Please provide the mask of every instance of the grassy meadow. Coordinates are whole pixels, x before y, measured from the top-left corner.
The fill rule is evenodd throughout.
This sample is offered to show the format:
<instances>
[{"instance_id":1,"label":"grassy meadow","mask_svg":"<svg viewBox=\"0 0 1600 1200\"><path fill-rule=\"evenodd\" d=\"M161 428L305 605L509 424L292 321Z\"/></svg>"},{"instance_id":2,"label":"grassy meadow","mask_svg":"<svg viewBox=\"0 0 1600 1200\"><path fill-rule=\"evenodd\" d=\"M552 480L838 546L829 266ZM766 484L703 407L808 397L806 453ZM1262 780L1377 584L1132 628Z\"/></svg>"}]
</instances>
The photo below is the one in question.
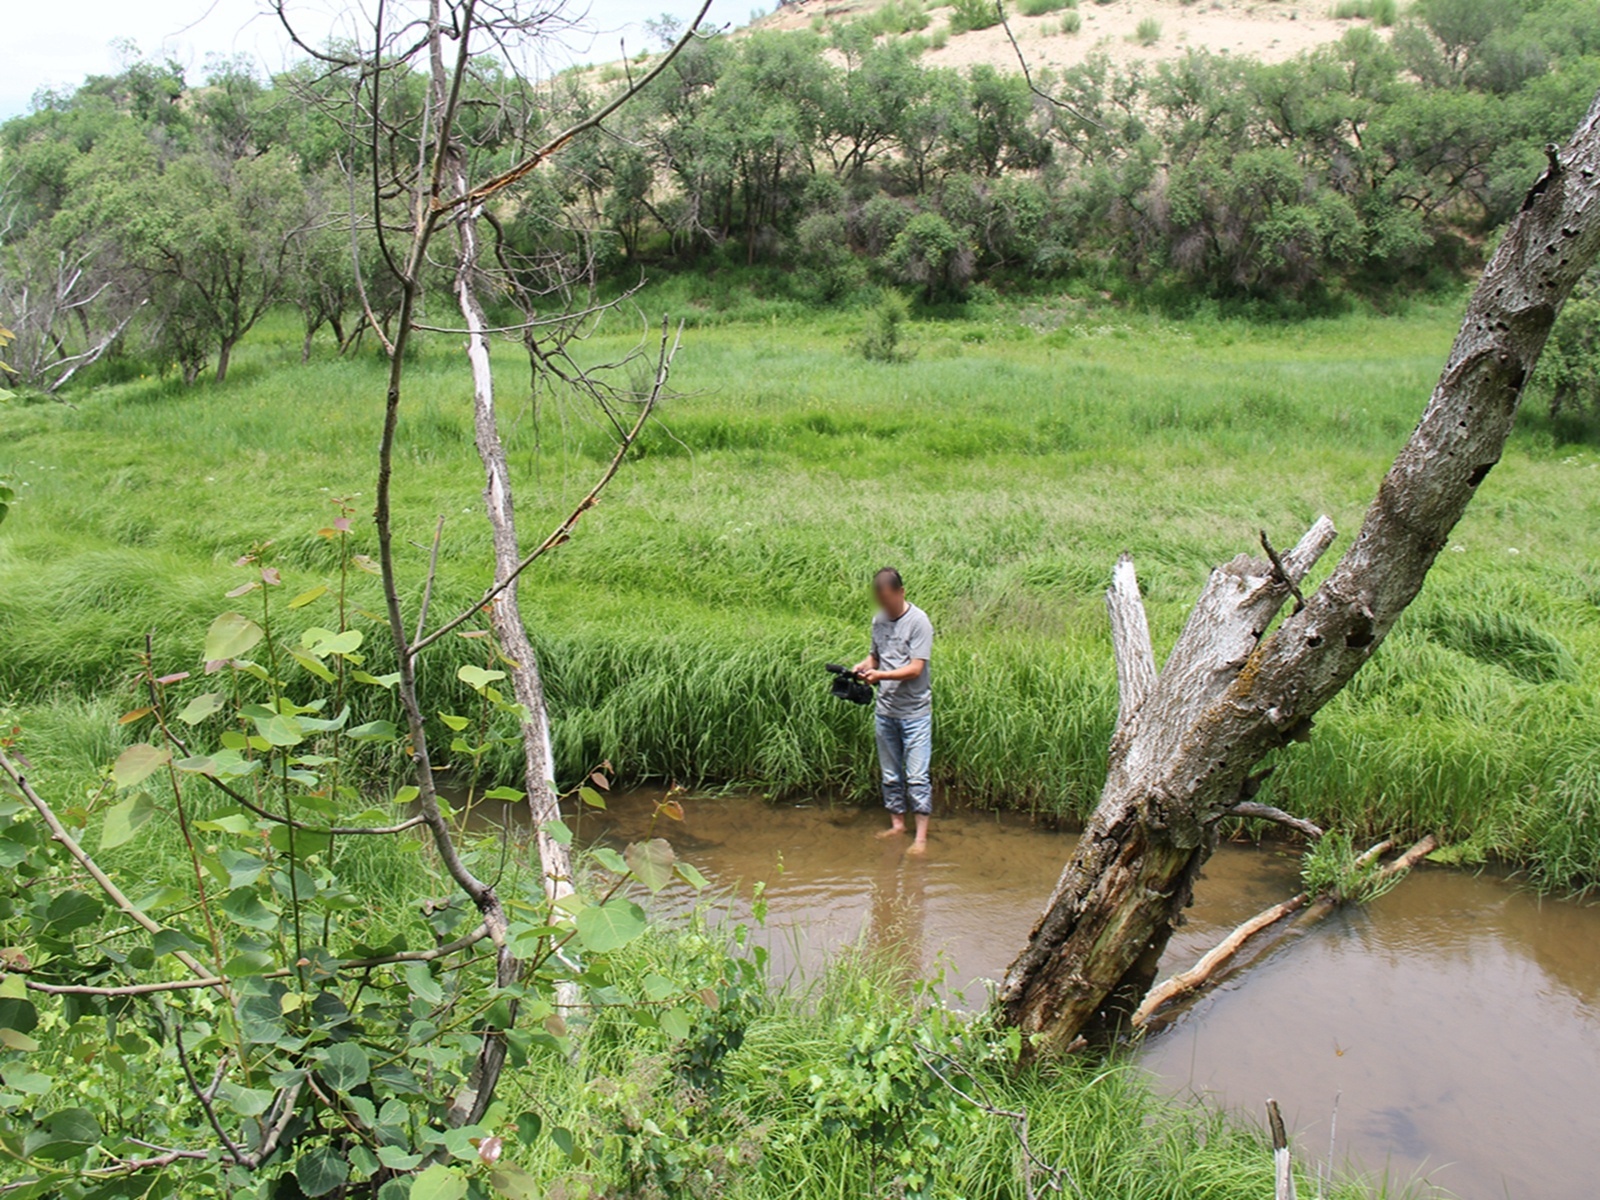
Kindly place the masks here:
<instances>
[{"instance_id":1,"label":"grassy meadow","mask_svg":"<svg viewBox=\"0 0 1600 1200\"><path fill-rule=\"evenodd\" d=\"M522 602L543 659L564 776L607 758L625 778L867 794L874 770L866 714L831 700L820 664L863 653L871 570L893 563L936 625L937 773L951 799L1077 817L1097 795L1116 694L1101 594L1120 550L1136 555L1159 655L1172 642L1211 565L1253 547L1263 527L1283 546L1326 511L1349 541L1386 465L1419 415L1454 332L1461 301L1279 325L1162 320L1055 300L981 307L910 324L911 362L869 363L851 348L869 319L863 310L698 309L687 287L672 286L646 303L695 314L660 418L574 540L529 574ZM204 625L235 603L222 595L244 577L233 560L259 544L285 577L284 597L338 576L336 544L318 535L345 496L356 510L354 550L374 553L369 521L384 372L372 353L341 360L324 346L302 367L296 330L287 320L252 337L224 387L143 376L105 382L62 403L0 409L0 473L21 495L0 533L0 711L53 786L81 787L115 754L135 656L152 630L161 670L194 668ZM1464 860L1502 855L1557 890L1587 885L1600 866L1600 453L1559 439L1531 411L1402 625L1352 687L1320 719L1312 742L1283 753L1267 799L1359 834L1438 830ZM402 418L396 497L413 615L436 519L445 516L436 615L470 603L487 579L489 556L464 363L452 337L423 342ZM542 536L587 490L612 448L596 415L543 395L534 403L519 346L496 349L503 411L526 541ZM431 708L454 704L455 664L482 658L482 643L447 639L423 670ZM596 359L616 355L642 333L618 321L591 344ZM385 658L382 626L360 616L375 667ZM375 580L356 575L355 607L377 610ZM327 598L281 621L327 624Z\"/></svg>"}]
</instances>

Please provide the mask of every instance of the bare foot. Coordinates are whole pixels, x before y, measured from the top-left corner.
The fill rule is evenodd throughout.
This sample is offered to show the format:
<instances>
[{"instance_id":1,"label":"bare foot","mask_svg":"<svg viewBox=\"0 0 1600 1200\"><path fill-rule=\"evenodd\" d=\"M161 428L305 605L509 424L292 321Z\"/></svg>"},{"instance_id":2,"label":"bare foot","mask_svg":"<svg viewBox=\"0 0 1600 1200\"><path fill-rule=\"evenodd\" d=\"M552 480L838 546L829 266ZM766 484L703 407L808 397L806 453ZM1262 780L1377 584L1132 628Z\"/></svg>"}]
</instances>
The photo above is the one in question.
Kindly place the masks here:
<instances>
[{"instance_id":1,"label":"bare foot","mask_svg":"<svg viewBox=\"0 0 1600 1200\"><path fill-rule=\"evenodd\" d=\"M908 847L906 853L914 855L925 855L927 852L927 843L923 840L918 839L913 842L911 846Z\"/></svg>"},{"instance_id":2,"label":"bare foot","mask_svg":"<svg viewBox=\"0 0 1600 1200\"><path fill-rule=\"evenodd\" d=\"M907 832L903 825L894 825L887 829L877 832L874 836L878 839L883 839L903 835Z\"/></svg>"}]
</instances>

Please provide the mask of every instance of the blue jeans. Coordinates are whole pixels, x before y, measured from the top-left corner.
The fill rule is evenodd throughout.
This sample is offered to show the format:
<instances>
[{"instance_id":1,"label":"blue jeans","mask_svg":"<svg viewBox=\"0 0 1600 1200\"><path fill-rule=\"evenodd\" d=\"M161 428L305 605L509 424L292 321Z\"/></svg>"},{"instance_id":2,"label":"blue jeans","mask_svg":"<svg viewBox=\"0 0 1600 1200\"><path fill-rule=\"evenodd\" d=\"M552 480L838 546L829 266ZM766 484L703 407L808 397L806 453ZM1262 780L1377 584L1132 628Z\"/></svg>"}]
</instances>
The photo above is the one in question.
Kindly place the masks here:
<instances>
[{"instance_id":1,"label":"blue jeans","mask_svg":"<svg viewBox=\"0 0 1600 1200\"><path fill-rule=\"evenodd\" d=\"M932 811L932 793L930 776L932 731L931 713L909 718L876 716L876 737L881 771L884 805L892 814L905 814L908 807L914 814L929 815Z\"/></svg>"}]
</instances>

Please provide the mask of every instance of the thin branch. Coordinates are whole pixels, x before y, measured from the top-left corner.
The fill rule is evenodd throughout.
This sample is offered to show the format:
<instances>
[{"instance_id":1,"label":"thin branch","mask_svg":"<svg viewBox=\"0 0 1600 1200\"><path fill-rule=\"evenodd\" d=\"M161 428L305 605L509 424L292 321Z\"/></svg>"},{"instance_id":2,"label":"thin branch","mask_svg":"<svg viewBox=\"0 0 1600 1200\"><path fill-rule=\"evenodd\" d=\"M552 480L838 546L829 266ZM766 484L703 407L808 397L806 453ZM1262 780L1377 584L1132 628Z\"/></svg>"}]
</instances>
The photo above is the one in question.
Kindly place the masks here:
<instances>
[{"instance_id":1,"label":"thin branch","mask_svg":"<svg viewBox=\"0 0 1600 1200\"><path fill-rule=\"evenodd\" d=\"M1291 828L1314 840L1322 837L1324 832L1320 827L1308 820L1293 815L1270 805L1247 801L1239 803L1224 811L1222 815L1269 821Z\"/></svg>"},{"instance_id":2,"label":"thin branch","mask_svg":"<svg viewBox=\"0 0 1600 1200\"><path fill-rule=\"evenodd\" d=\"M995 6L1001 24L1014 51L1027 86L1032 93L1052 105L1066 112L1075 118L1104 132L1114 134L1114 130L1068 103L1045 91L1035 84L1030 67L1017 39L1012 30L1002 2L997 0Z\"/></svg>"},{"instance_id":3,"label":"thin branch","mask_svg":"<svg viewBox=\"0 0 1600 1200\"><path fill-rule=\"evenodd\" d=\"M171 1025L174 1045L186 1081L192 1094L200 1104L213 1130L235 1163L243 1164L247 1161L244 1153L225 1130L217 1113L205 1090L201 1087L193 1069L183 1042L181 1026L175 1020Z\"/></svg>"},{"instance_id":4,"label":"thin branch","mask_svg":"<svg viewBox=\"0 0 1600 1200\"><path fill-rule=\"evenodd\" d=\"M416 627L415 641L420 641L423 636L435 582L443 528L447 517L441 513L438 517L432 543L427 574Z\"/></svg>"},{"instance_id":5,"label":"thin branch","mask_svg":"<svg viewBox=\"0 0 1600 1200\"><path fill-rule=\"evenodd\" d=\"M413 659L424 649L471 619L515 582L521 574L539 558L569 540L581 517L597 504L600 493L614 477L652 412L665 386L673 359L681 343L683 327L681 323L669 349L667 342L669 334L664 322L662 350L655 382L636 421L622 441L604 473L568 517L538 546L527 554L506 577L487 590L481 599L409 648Z\"/></svg>"},{"instance_id":6,"label":"thin branch","mask_svg":"<svg viewBox=\"0 0 1600 1200\"><path fill-rule=\"evenodd\" d=\"M79 863L117 908L151 934L162 932L162 926L136 906L106 874L71 835L48 804L31 785L16 762L0 747L0 772L6 776L40 816L50 830L52 838L64 847ZM209 981L214 978L212 972L186 951L174 951L174 957L198 977Z\"/></svg>"},{"instance_id":7,"label":"thin branch","mask_svg":"<svg viewBox=\"0 0 1600 1200\"><path fill-rule=\"evenodd\" d=\"M711 5L711 0L704 0L696 15L676 42L649 71L590 116L569 127L509 170L446 202L434 204L441 209L479 205L497 193L519 182L548 158L581 134L595 128L630 101L660 76L688 43L694 39Z\"/></svg>"}]
</instances>

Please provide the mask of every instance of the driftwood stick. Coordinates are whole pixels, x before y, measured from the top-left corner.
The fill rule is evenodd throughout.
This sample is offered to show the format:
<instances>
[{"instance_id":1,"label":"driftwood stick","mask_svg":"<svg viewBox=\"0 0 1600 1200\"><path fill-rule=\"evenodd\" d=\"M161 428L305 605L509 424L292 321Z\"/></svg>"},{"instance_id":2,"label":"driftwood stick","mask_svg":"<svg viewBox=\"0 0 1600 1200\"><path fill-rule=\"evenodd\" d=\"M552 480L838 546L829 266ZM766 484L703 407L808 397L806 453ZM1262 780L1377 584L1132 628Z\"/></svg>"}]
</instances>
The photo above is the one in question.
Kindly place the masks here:
<instances>
[{"instance_id":1,"label":"driftwood stick","mask_svg":"<svg viewBox=\"0 0 1600 1200\"><path fill-rule=\"evenodd\" d=\"M1276 1100L1269 1098L1266 1103L1269 1126L1273 1149L1275 1185L1274 1200L1296 1200L1296 1190L1285 1126Z\"/></svg>"},{"instance_id":2,"label":"driftwood stick","mask_svg":"<svg viewBox=\"0 0 1600 1200\"><path fill-rule=\"evenodd\" d=\"M1308 820L1298 817L1272 806L1255 802L1245 801L1237 804L1226 810L1224 815L1263 820L1280 824L1297 831L1313 840L1321 838L1324 832L1320 827Z\"/></svg>"},{"instance_id":3,"label":"driftwood stick","mask_svg":"<svg viewBox=\"0 0 1600 1200\"><path fill-rule=\"evenodd\" d=\"M1135 1028L1143 1027L1156 1012L1173 999L1198 990L1230 963L1241 948L1257 934L1301 910L1308 901L1308 893L1303 892L1267 909L1239 925L1220 942L1199 959L1194 966L1160 983L1149 992L1130 1020Z\"/></svg>"},{"instance_id":4,"label":"driftwood stick","mask_svg":"<svg viewBox=\"0 0 1600 1200\"><path fill-rule=\"evenodd\" d=\"M1264 931L1297 914L1296 928L1302 928L1322 918L1339 906L1343 899L1335 892L1324 893L1313 902L1308 892L1302 891L1289 899L1267 908L1236 927L1190 968L1166 979L1151 989L1131 1018L1133 1028L1144 1028L1158 1012L1173 1001L1209 986L1227 969L1247 943ZM1435 849L1438 841L1429 834L1375 874L1375 883L1382 884L1409 870ZM1394 846L1392 840L1383 840L1356 858L1354 865L1358 870L1370 865Z\"/></svg>"}]
</instances>

